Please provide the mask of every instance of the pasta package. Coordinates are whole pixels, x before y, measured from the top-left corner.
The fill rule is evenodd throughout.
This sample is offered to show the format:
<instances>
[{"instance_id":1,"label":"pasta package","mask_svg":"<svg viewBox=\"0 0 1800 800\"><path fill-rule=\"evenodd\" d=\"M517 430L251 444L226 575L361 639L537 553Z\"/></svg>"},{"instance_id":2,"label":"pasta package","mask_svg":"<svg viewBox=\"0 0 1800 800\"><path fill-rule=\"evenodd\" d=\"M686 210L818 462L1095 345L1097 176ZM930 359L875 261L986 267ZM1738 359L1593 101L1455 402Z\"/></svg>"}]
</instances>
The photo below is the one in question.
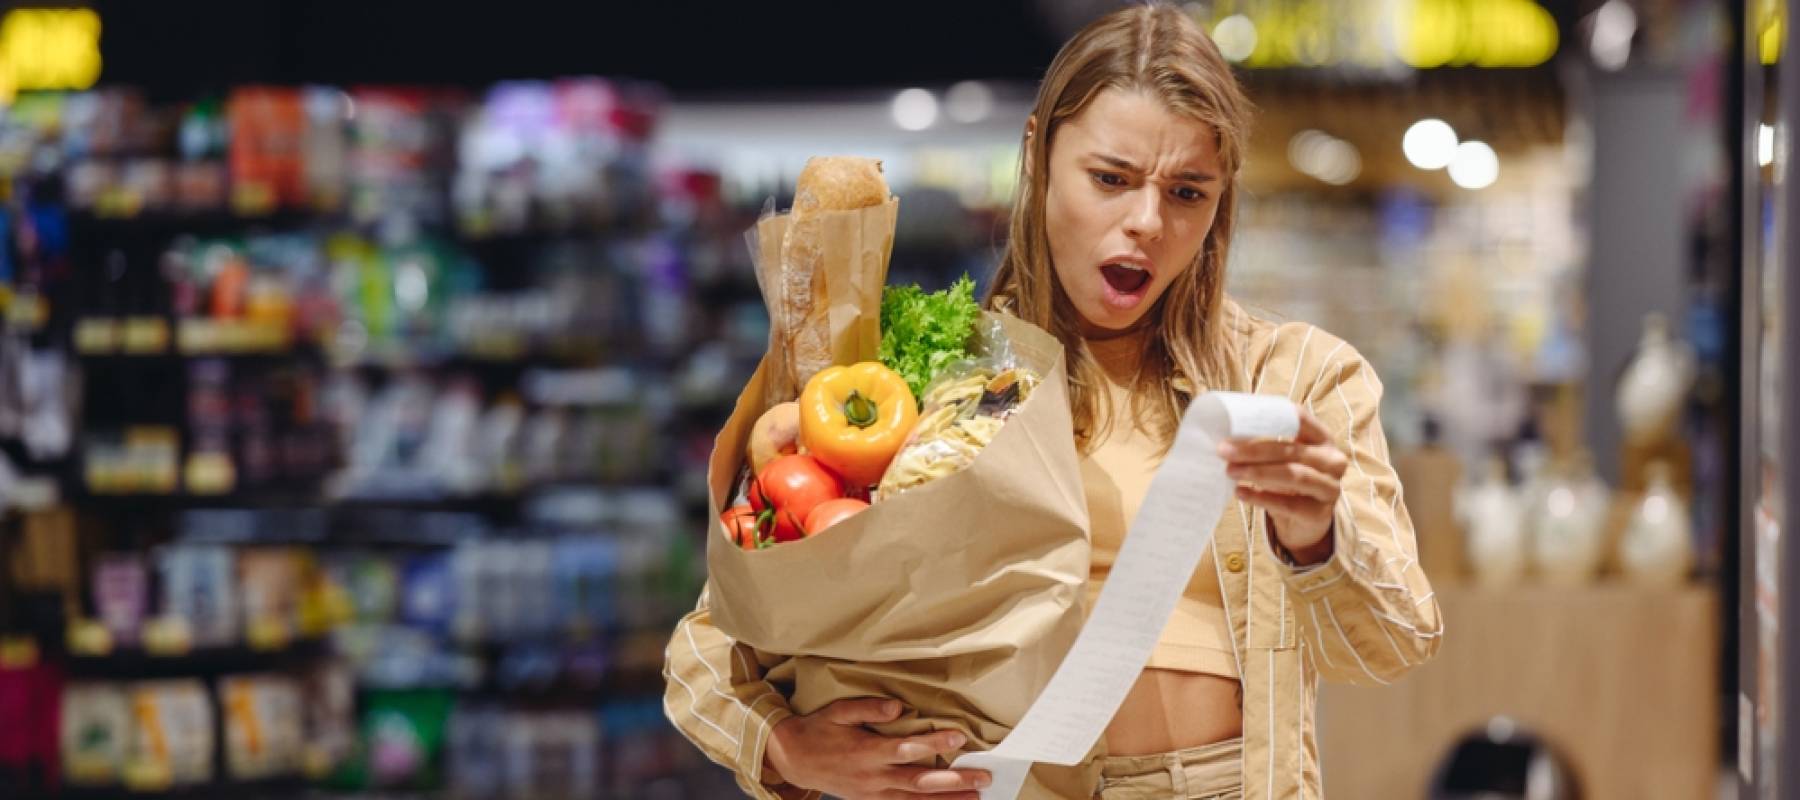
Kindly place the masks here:
<instances>
[{"instance_id":1,"label":"pasta package","mask_svg":"<svg viewBox=\"0 0 1800 800\"><path fill-rule=\"evenodd\" d=\"M885 472L876 491L876 502L887 500L901 492L960 471L970 465L1042 382L1039 373L1007 356L959 363L937 376L921 398L922 412L908 439ZM1004 335L997 329L986 335L991 341Z\"/></svg>"},{"instance_id":2,"label":"pasta package","mask_svg":"<svg viewBox=\"0 0 1800 800\"><path fill-rule=\"evenodd\" d=\"M65 688L61 697L60 728L61 749L64 772L73 785L104 785L118 782L130 753L133 723L132 710L124 685L101 683L72 683Z\"/></svg>"},{"instance_id":3,"label":"pasta package","mask_svg":"<svg viewBox=\"0 0 1800 800\"><path fill-rule=\"evenodd\" d=\"M218 688L218 698L224 725L226 764L232 777L247 780L300 772L305 737L303 723L305 707L298 682L281 675L236 675L221 678Z\"/></svg>"},{"instance_id":4,"label":"pasta package","mask_svg":"<svg viewBox=\"0 0 1800 800\"><path fill-rule=\"evenodd\" d=\"M210 782L214 775L214 707L203 683L196 679L166 679L135 682L128 692L134 727L126 781L149 786L189 785Z\"/></svg>"}]
</instances>

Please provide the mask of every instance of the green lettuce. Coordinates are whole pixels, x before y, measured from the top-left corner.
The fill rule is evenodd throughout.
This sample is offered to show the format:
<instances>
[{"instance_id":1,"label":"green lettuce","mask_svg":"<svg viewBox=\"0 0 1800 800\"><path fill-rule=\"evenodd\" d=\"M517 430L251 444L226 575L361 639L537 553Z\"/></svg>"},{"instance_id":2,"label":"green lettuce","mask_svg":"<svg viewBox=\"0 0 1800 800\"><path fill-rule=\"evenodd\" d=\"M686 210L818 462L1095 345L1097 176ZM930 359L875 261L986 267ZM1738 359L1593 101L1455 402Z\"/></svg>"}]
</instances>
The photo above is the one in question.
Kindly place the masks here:
<instances>
[{"instance_id":1,"label":"green lettuce","mask_svg":"<svg viewBox=\"0 0 1800 800\"><path fill-rule=\"evenodd\" d=\"M916 398L921 398L927 385L950 363L970 356L968 347L982 311L974 298L974 283L966 274L947 289L939 292L925 292L916 285L884 287L880 314L881 338L879 356L882 363L904 377Z\"/></svg>"}]
</instances>

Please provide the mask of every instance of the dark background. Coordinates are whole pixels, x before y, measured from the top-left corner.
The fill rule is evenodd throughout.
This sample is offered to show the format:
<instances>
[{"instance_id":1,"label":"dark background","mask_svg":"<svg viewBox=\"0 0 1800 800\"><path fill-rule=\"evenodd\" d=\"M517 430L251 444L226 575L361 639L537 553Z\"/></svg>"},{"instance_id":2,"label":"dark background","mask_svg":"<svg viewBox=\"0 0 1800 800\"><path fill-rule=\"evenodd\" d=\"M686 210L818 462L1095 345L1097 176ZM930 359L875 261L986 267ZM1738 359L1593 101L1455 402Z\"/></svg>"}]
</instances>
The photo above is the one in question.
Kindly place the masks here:
<instances>
[{"instance_id":1,"label":"dark background","mask_svg":"<svg viewBox=\"0 0 1800 800\"><path fill-rule=\"evenodd\" d=\"M958 81L971 78L1036 79L1061 41L1035 3L1024 0L916 0L896 5L843 2L551 2L539 0L496 2L356 2L348 0L103 0L92 4L102 18L103 83L142 86L156 98L180 98L241 83L418 83L481 86L497 80L588 74L649 80L680 93L775 88L821 89Z\"/></svg>"},{"instance_id":2,"label":"dark background","mask_svg":"<svg viewBox=\"0 0 1800 800\"><path fill-rule=\"evenodd\" d=\"M1036 83L1061 44L1084 23L1121 5L1119 0L911 0L901 3L827 2L823 0L593 2L536 0L422 2L410 0L93 0L102 20L103 83L147 89L153 100L179 100L245 83L356 85L390 83L484 87L498 80L583 75L644 79L682 95L801 90L816 98L819 92L910 85L943 85L972 78ZM1486 82L1505 77L1541 81L1548 66L1531 71L1436 69L1413 79ZM1600 0L1538 0L1557 18L1565 44L1578 35L1574 20Z\"/></svg>"}]
</instances>

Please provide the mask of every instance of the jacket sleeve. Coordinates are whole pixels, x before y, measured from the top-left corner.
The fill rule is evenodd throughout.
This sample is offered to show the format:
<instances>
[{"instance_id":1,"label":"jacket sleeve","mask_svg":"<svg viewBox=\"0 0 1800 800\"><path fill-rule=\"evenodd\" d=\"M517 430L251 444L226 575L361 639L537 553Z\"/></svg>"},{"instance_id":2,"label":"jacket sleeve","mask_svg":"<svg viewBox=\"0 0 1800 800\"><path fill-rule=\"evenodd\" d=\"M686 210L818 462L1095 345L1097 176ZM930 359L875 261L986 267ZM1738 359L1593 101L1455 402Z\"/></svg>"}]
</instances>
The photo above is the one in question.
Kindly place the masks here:
<instances>
[{"instance_id":1,"label":"jacket sleeve","mask_svg":"<svg viewBox=\"0 0 1800 800\"><path fill-rule=\"evenodd\" d=\"M1325 680L1362 685L1384 685L1434 656L1442 639L1442 622L1436 597L1417 558L1417 545L1396 472L1390 464L1388 445L1379 420L1382 385L1367 361L1347 345L1337 350L1344 355L1325 364L1304 401L1309 411L1328 429L1350 460L1332 525L1333 550L1326 562L1300 568L1280 559L1305 647L1311 651L1311 661Z\"/></svg>"},{"instance_id":2,"label":"jacket sleeve","mask_svg":"<svg viewBox=\"0 0 1800 800\"><path fill-rule=\"evenodd\" d=\"M764 678L770 660L780 660L732 640L711 623L707 593L703 592L697 608L679 622L665 651L665 714L679 731L713 761L733 771L746 794L761 800L816 798L820 795L785 784L770 786L763 784L763 767L768 738L775 725L793 715L782 692Z\"/></svg>"}]
</instances>

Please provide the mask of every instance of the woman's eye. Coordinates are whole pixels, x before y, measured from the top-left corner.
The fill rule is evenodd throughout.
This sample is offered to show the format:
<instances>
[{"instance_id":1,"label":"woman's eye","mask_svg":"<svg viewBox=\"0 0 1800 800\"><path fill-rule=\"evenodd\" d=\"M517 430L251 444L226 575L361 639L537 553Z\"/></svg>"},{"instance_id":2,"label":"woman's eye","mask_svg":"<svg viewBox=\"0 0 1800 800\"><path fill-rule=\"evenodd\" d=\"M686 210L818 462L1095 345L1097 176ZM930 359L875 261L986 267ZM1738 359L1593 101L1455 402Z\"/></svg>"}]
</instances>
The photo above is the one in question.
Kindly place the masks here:
<instances>
[{"instance_id":1,"label":"woman's eye","mask_svg":"<svg viewBox=\"0 0 1800 800\"><path fill-rule=\"evenodd\" d=\"M1094 179L1103 185L1111 187L1121 187L1126 185L1126 181L1118 174L1106 172L1093 172Z\"/></svg>"},{"instance_id":2,"label":"woman's eye","mask_svg":"<svg viewBox=\"0 0 1800 800\"><path fill-rule=\"evenodd\" d=\"M1199 202L1205 198L1205 193L1192 187L1179 187L1175 192L1178 198L1186 202Z\"/></svg>"}]
</instances>

